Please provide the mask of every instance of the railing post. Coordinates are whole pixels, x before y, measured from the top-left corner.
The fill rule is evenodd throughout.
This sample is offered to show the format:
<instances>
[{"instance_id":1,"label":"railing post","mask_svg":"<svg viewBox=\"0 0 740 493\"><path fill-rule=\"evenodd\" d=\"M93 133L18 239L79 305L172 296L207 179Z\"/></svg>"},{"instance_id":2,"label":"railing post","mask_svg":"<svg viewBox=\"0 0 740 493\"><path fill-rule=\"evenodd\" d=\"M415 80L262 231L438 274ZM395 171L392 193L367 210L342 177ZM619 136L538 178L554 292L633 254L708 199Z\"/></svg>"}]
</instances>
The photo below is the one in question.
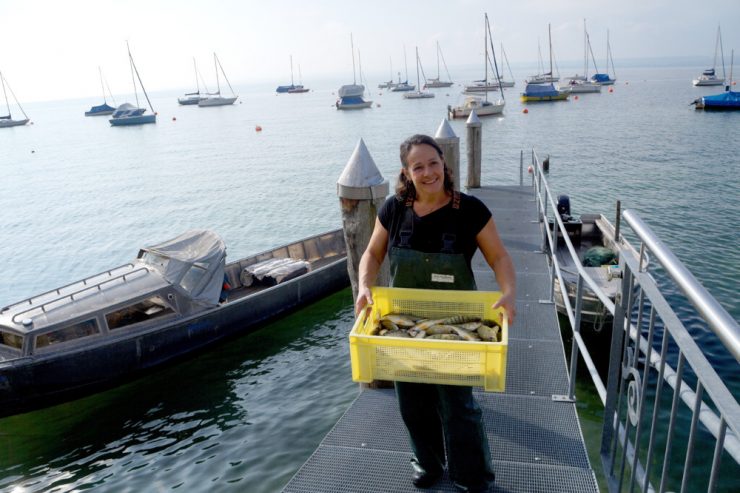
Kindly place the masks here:
<instances>
[{"instance_id":1,"label":"railing post","mask_svg":"<svg viewBox=\"0 0 740 493\"><path fill-rule=\"evenodd\" d=\"M520 150L520 157L519 176L519 185L523 187L523 150Z\"/></svg>"},{"instance_id":2,"label":"railing post","mask_svg":"<svg viewBox=\"0 0 740 493\"><path fill-rule=\"evenodd\" d=\"M576 286L575 305L575 310L573 331L576 333L580 333L581 314L582 309L583 289L583 279L579 272ZM571 354L571 362L570 366L571 372L568 392L570 399L575 400L575 388L577 364L579 354L578 345L574 335ZM564 304L567 296L567 292L563 294L564 300ZM561 286L561 294L563 290L563 286Z\"/></svg>"}]
</instances>

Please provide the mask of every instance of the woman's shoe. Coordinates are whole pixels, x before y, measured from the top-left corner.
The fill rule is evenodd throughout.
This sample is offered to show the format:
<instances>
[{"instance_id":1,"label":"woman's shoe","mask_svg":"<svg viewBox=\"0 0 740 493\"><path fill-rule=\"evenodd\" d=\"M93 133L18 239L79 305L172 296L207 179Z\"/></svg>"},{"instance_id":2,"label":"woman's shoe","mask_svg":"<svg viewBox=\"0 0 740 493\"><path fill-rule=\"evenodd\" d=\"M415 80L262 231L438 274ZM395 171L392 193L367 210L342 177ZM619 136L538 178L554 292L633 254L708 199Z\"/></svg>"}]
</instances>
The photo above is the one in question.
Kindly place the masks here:
<instances>
[{"instance_id":1,"label":"woman's shoe","mask_svg":"<svg viewBox=\"0 0 740 493\"><path fill-rule=\"evenodd\" d=\"M443 471L433 472L426 471L415 459L412 459L411 464L414 471L412 475L412 483L418 488L428 488L434 485L443 476Z\"/></svg>"}]
</instances>

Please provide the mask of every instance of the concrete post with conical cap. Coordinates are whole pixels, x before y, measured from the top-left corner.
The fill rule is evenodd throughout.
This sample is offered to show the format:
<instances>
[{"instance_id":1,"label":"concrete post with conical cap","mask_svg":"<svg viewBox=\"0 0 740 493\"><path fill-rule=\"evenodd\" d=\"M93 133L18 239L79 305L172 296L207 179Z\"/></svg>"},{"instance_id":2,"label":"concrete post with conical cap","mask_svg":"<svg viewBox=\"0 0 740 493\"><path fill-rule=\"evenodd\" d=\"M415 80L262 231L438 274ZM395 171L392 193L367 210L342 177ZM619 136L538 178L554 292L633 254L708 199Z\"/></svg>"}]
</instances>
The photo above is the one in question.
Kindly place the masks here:
<instances>
[{"instance_id":1,"label":"concrete post with conical cap","mask_svg":"<svg viewBox=\"0 0 740 493\"><path fill-rule=\"evenodd\" d=\"M450 170L454 181L454 189L460 191L460 169L459 146L460 139L456 136L447 119L445 117L440 124L434 136L435 140L442 149L445 162L447 166Z\"/></svg>"},{"instance_id":2,"label":"concrete post with conical cap","mask_svg":"<svg viewBox=\"0 0 740 493\"><path fill-rule=\"evenodd\" d=\"M357 299L358 283L358 272L360 260L369 242L374 226L378 211L384 202L389 191L389 183L380 173L363 140L360 139L337 182L337 194L340 200L344 237L347 250L347 267L353 293L353 300ZM389 282L389 267L385 260L378 274L375 285L382 286L387 286Z\"/></svg>"},{"instance_id":3,"label":"concrete post with conical cap","mask_svg":"<svg viewBox=\"0 0 740 493\"><path fill-rule=\"evenodd\" d=\"M475 110L472 110L466 123L467 133L467 157L468 161L467 172L467 188L480 188L481 180L481 151L482 143L481 139L482 125Z\"/></svg>"}]
</instances>

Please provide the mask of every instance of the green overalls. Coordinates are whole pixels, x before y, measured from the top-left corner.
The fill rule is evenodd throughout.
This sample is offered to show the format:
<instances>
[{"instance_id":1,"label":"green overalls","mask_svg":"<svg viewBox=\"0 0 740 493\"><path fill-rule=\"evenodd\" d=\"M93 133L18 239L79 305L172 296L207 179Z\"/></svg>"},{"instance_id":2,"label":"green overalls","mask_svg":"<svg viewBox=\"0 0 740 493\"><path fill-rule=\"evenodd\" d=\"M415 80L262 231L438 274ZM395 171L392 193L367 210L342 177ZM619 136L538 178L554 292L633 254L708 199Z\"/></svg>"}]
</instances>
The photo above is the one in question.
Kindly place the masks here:
<instances>
[{"instance_id":1,"label":"green overalls","mask_svg":"<svg viewBox=\"0 0 740 493\"><path fill-rule=\"evenodd\" d=\"M459 486L467 487L472 491L484 491L494 480L488 444L482 420L482 412L473 396L471 387L461 386L396 382L395 386L401 415L409 433L415 462L430 474L442 473L446 455L450 478ZM463 254L454 252L458 221L452 221L442 236L442 250L438 253L428 253L415 250L410 247L415 215L412 200L405 203L404 216L397 243L391 246L389 254L392 287L424 289L476 290L475 280ZM460 195L455 192L451 206L455 212L459 214Z\"/></svg>"}]
</instances>

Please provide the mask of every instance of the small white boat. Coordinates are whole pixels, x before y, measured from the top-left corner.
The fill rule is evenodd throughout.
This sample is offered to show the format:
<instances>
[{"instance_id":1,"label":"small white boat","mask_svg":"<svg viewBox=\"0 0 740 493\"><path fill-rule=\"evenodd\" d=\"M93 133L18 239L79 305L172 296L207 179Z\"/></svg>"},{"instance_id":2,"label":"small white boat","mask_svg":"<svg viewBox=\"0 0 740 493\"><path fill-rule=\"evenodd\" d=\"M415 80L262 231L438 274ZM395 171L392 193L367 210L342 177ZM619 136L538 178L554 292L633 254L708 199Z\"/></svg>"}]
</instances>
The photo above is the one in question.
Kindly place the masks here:
<instances>
[{"instance_id":1,"label":"small white boat","mask_svg":"<svg viewBox=\"0 0 740 493\"><path fill-rule=\"evenodd\" d=\"M434 93L428 92L419 91L407 92L403 95L404 99L422 99L433 98L435 97ZM418 47L416 47L416 57L417 79L417 86L420 87L420 68L421 64L418 52ZM423 74L423 69L421 69L421 70Z\"/></svg>"},{"instance_id":2,"label":"small white boat","mask_svg":"<svg viewBox=\"0 0 740 493\"><path fill-rule=\"evenodd\" d=\"M564 83L558 85L558 91L572 94L583 93L596 93L601 92L601 85L588 79L589 67L588 56L590 52L593 59L593 51L591 48L589 36L586 27L586 22L584 18L584 72L585 76L576 75L566 78ZM595 72L599 72L594 58L594 64Z\"/></svg>"},{"instance_id":3,"label":"small white boat","mask_svg":"<svg viewBox=\"0 0 740 493\"><path fill-rule=\"evenodd\" d=\"M5 128L26 125L30 121L14 94L1 72L0 73L0 82L2 83L3 91L6 103L7 115L0 116L0 128ZM23 114L25 118L20 120L13 120L11 113L7 95L6 86L8 91L9 89L11 94L15 100L17 105Z\"/></svg>"},{"instance_id":4,"label":"small white boat","mask_svg":"<svg viewBox=\"0 0 740 493\"><path fill-rule=\"evenodd\" d=\"M718 26L715 47L714 61L712 67L712 68L704 70L700 76L692 81L694 86L717 86L725 84L725 77L720 78L716 75L717 55L718 48L722 50L722 44L720 26ZM722 52L723 64L723 76L724 74L724 60Z\"/></svg>"},{"instance_id":5,"label":"small white boat","mask_svg":"<svg viewBox=\"0 0 740 493\"><path fill-rule=\"evenodd\" d=\"M197 105L202 96L200 89L199 72L198 74L195 58L193 58L194 70L196 81L196 92L185 93L183 97L179 97L177 102L181 105ZM206 92L208 92L207 89L206 87Z\"/></svg>"},{"instance_id":6,"label":"small white boat","mask_svg":"<svg viewBox=\"0 0 740 493\"><path fill-rule=\"evenodd\" d=\"M465 98L461 105L453 107L448 105L448 116L450 119L468 117L474 109L478 116L494 115L502 113L505 105L503 90L504 86L498 70L497 64L493 63L489 58L489 41L492 40L487 12L484 16L484 79L473 86L465 86L464 93L473 92L482 92L485 96L484 98L469 96ZM496 90L500 92L501 97L494 102L488 100L488 94L489 90ZM489 65L494 68L495 78L495 86L489 83L488 76ZM495 62L495 54L491 41L491 53ZM475 87L474 91L467 91L471 87Z\"/></svg>"},{"instance_id":7,"label":"small white boat","mask_svg":"<svg viewBox=\"0 0 740 493\"><path fill-rule=\"evenodd\" d=\"M156 123L156 113L153 108L144 87L136 67L127 41L127 47L130 65L133 74L135 72L137 79L134 80L134 93L137 103L135 106L129 103L123 103L113 112L109 121L112 126L126 126ZM136 85L138 78L139 83L151 110L151 114L145 114L146 108L139 107L138 95Z\"/></svg>"},{"instance_id":8,"label":"small white boat","mask_svg":"<svg viewBox=\"0 0 740 493\"><path fill-rule=\"evenodd\" d=\"M352 64L353 62L353 84L344 85L339 88L338 93L339 98L335 103L335 107L339 110L346 110L370 108L372 105L372 101L364 99L365 86L362 84L357 84L356 77L353 39L351 34Z\"/></svg>"},{"instance_id":9,"label":"small white boat","mask_svg":"<svg viewBox=\"0 0 740 493\"><path fill-rule=\"evenodd\" d=\"M468 96L461 105L454 107L448 105L448 117L451 119L468 117L473 110L475 110L478 116L483 116L501 114L505 106L505 102L502 100L497 100L495 103L476 96Z\"/></svg>"},{"instance_id":10,"label":"small white boat","mask_svg":"<svg viewBox=\"0 0 740 493\"><path fill-rule=\"evenodd\" d=\"M234 92L229 82L217 56L214 52L214 61L217 83L217 91L214 93L209 93L202 97L198 101L198 106L201 107L224 106L233 104L237 100L238 96ZM226 97L221 95L219 75L219 68L231 91L233 96Z\"/></svg>"},{"instance_id":11,"label":"small white boat","mask_svg":"<svg viewBox=\"0 0 740 493\"><path fill-rule=\"evenodd\" d=\"M424 88L442 88L451 87L453 84L442 53L438 42L436 43L437 49L437 77L428 79L426 81ZM442 81L440 71L440 57L447 73L448 81Z\"/></svg>"}]
</instances>

